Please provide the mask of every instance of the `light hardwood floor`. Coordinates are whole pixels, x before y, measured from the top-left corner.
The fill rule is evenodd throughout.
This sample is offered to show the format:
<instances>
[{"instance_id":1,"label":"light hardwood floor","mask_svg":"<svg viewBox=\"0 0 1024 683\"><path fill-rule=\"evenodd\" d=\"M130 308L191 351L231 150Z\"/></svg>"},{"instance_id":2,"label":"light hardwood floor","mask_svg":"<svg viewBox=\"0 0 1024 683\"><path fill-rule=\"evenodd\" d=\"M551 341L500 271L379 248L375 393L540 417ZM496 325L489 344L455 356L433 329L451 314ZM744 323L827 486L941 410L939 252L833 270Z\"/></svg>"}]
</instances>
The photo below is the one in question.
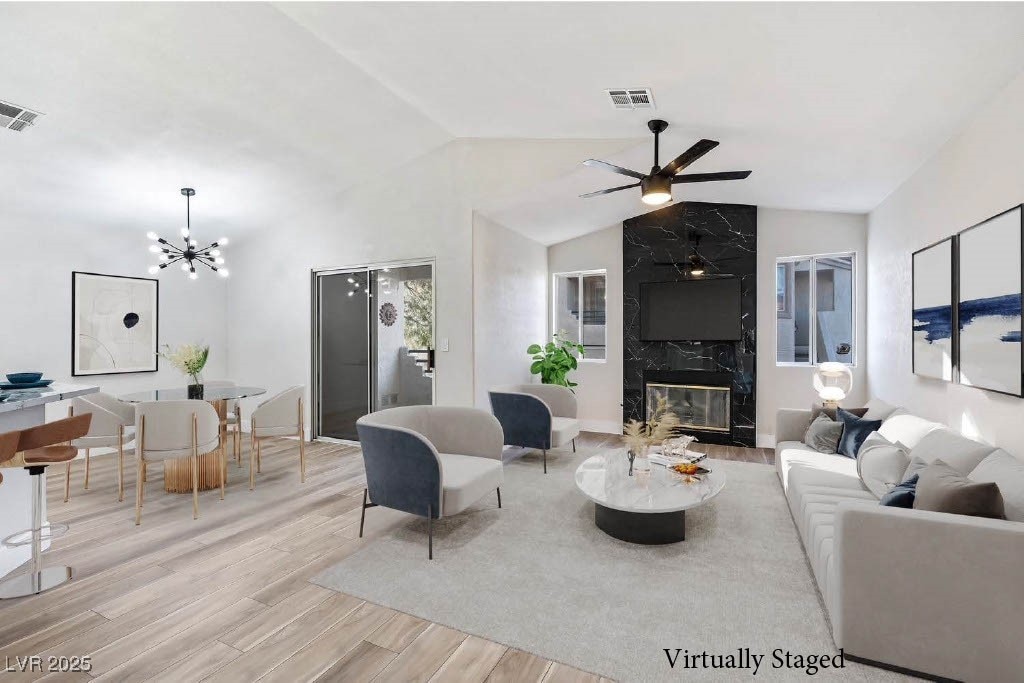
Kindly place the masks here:
<instances>
[{"instance_id":1,"label":"light hardwood floor","mask_svg":"<svg viewBox=\"0 0 1024 683\"><path fill-rule=\"evenodd\" d=\"M82 491L82 462L76 461L70 503L63 503L63 468L53 467L48 474L49 519L70 523L71 531L44 554L46 564L69 564L75 568L75 581L42 595L0 603L0 660L14 665L16 656L91 656L90 673L0 673L0 679L62 681L272 681L410 682L417 681L586 683L604 681L597 676L309 583L309 578L346 557L374 537L357 538L364 475L357 447L315 443L307 448L307 481L299 484L297 442L277 439L264 446L263 467L254 492L249 492L247 470L230 463L227 499L219 501L219 490L200 493L200 520L192 520L190 495L164 493L161 468L151 466L141 527L134 526L133 497L116 503L115 457L101 456L92 459L89 491ZM711 446L711 457L771 463L771 450ZM579 446L613 445L618 437L585 433ZM134 468L126 467L126 491L134 490Z\"/></svg>"}]
</instances>

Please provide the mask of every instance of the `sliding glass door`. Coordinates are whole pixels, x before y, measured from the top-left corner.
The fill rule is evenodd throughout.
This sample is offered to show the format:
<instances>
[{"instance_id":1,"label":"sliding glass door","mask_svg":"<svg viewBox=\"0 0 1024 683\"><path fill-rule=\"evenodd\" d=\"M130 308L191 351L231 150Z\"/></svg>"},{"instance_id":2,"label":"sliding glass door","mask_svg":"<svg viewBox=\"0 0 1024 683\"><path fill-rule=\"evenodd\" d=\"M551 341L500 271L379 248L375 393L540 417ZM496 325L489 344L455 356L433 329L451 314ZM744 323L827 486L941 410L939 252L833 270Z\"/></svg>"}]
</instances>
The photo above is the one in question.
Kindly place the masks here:
<instances>
[{"instance_id":1,"label":"sliding glass door","mask_svg":"<svg viewBox=\"0 0 1024 683\"><path fill-rule=\"evenodd\" d=\"M358 441L355 423L362 415L386 408L434 403L434 321L433 266L429 261L316 272L313 278L313 363L314 437Z\"/></svg>"}]
</instances>

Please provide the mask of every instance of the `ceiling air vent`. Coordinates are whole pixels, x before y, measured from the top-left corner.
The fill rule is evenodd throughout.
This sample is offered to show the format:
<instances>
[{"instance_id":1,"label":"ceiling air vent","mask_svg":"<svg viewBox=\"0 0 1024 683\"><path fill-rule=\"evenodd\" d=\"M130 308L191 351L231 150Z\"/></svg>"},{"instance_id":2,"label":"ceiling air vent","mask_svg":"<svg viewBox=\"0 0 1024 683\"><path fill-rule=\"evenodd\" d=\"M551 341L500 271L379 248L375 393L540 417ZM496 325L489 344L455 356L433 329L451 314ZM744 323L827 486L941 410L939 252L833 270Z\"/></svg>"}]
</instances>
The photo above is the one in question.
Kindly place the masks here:
<instances>
[{"instance_id":1,"label":"ceiling air vent","mask_svg":"<svg viewBox=\"0 0 1024 683\"><path fill-rule=\"evenodd\" d=\"M0 100L0 126L15 131L22 131L33 125L36 119L43 114Z\"/></svg>"},{"instance_id":2,"label":"ceiling air vent","mask_svg":"<svg viewBox=\"0 0 1024 683\"><path fill-rule=\"evenodd\" d=\"M655 108L653 94L649 88L629 88L625 89L610 89L606 91L611 99L614 108L619 109L651 109Z\"/></svg>"}]
</instances>

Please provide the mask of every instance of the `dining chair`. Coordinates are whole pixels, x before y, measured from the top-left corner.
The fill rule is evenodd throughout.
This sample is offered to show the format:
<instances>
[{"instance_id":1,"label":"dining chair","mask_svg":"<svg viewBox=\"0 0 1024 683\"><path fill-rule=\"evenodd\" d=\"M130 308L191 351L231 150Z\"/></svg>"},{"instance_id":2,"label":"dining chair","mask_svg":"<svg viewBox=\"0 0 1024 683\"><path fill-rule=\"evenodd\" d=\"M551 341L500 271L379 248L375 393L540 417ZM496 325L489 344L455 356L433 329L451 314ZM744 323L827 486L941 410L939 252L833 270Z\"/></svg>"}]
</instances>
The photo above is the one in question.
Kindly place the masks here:
<instances>
[{"instance_id":1,"label":"dining chair","mask_svg":"<svg viewBox=\"0 0 1024 683\"><path fill-rule=\"evenodd\" d=\"M144 473L147 463L170 459L191 458L193 493L193 517L198 520L198 488L199 456L215 452L220 455L219 467L221 499L224 498L225 484L226 452L220 446L220 418L215 409L208 403L202 400L172 400L168 401L149 401L136 404L138 434L136 451L137 457L136 525L141 524L141 515L144 499Z\"/></svg>"},{"instance_id":2,"label":"dining chair","mask_svg":"<svg viewBox=\"0 0 1024 683\"><path fill-rule=\"evenodd\" d=\"M300 481L305 482L305 465L304 386L298 385L285 390L260 404L252 413L251 418L250 483L250 490L254 490L256 473L261 472L261 445L263 440L273 437L298 436L299 446Z\"/></svg>"},{"instance_id":3,"label":"dining chair","mask_svg":"<svg viewBox=\"0 0 1024 683\"><path fill-rule=\"evenodd\" d=\"M227 433L232 437L232 451L235 458L237 467L241 467L241 440L242 436L241 427L242 422L241 413L241 401L237 399L228 399L226 403L225 419ZM238 386L236 382L225 380L213 380L203 382L205 387L215 388L234 387Z\"/></svg>"},{"instance_id":4,"label":"dining chair","mask_svg":"<svg viewBox=\"0 0 1024 683\"><path fill-rule=\"evenodd\" d=\"M124 485L123 464L125 443L134 440L135 409L133 405L121 401L109 394L98 392L85 397L73 398L68 415L93 414L88 433L84 437L74 440L71 445L78 449L85 449L83 489L88 491L90 475L90 453L92 448L116 448L118 453L118 502L124 501ZM70 481L72 462L68 462L65 468L65 493L64 502L68 502L70 497Z\"/></svg>"}]
</instances>

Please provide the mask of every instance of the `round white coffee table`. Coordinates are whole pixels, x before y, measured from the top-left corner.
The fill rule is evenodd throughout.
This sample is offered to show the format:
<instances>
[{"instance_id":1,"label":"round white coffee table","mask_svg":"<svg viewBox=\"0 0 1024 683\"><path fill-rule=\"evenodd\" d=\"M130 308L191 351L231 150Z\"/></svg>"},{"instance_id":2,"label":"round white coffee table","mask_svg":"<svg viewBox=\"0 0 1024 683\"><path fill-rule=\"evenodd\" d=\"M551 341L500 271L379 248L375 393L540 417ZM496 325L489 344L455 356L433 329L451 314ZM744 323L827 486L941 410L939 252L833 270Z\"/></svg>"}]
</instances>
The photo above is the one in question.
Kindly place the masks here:
<instances>
[{"instance_id":1,"label":"round white coffee table","mask_svg":"<svg viewBox=\"0 0 1024 683\"><path fill-rule=\"evenodd\" d=\"M714 498L725 487L726 477L715 462L703 461L701 465L712 471L699 479L688 482L668 471L665 467L652 463L650 473L636 472L629 477L629 465L625 451L612 451L590 457L580 464L575 474L576 487L595 504L595 523L602 531L620 540L642 544L665 544L685 541L685 511L704 504Z\"/></svg>"}]
</instances>

